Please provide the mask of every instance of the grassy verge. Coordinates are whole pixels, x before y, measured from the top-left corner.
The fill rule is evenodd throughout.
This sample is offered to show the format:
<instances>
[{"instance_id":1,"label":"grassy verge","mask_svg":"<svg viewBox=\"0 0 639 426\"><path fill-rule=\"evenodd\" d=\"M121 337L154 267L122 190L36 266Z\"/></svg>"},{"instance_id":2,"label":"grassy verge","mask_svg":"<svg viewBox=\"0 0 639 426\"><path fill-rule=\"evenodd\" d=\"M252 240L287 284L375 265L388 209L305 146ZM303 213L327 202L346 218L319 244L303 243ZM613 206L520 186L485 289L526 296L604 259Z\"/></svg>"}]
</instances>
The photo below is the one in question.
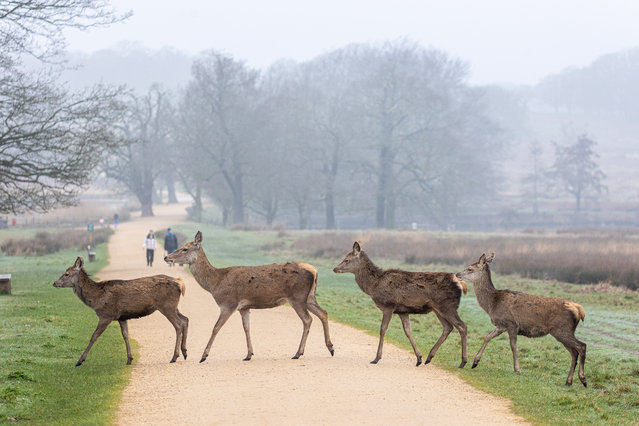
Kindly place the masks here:
<instances>
[{"instance_id":1,"label":"grassy verge","mask_svg":"<svg viewBox=\"0 0 639 426\"><path fill-rule=\"evenodd\" d=\"M103 424L111 421L120 395L128 376L124 345L117 323L109 327L93 347L87 361L80 367L73 366L86 346L97 323L97 318L92 310L84 305L70 289L56 289L51 285L78 256L87 254L73 250L67 250L53 254L37 257L0 255L0 273L12 273L12 296L0 295L0 398L0 423L20 421L30 424ZM91 275L108 263L106 244L97 247L97 261L85 265Z\"/></svg>"},{"instance_id":2,"label":"grassy verge","mask_svg":"<svg viewBox=\"0 0 639 426\"><path fill-rule=\"evenodd\" d=\"M501 336L490 343L478 368L471 370L470 365L486 334L493 329L488 316L478 305L469 282L469 294L463 297L459 311L469 330L469 365L463 369L456 368L461 356L459 335L453 331L432 362L458 375L471 384L490 393L512 400L515 412L536 423L543 424L605 423L614 424L637 424L639 416L639 334L635 331L639 320L639 293L583 293L583 286L520 278L514 275L502 276L494 275L495 286L536 294L567 298L583 305L586 311L586 321L578 327L576 336L588 344L586 371L589 387L584 389L576 377L572 388L564 386L570 363L570 355L561 344L549 336L538 339L518 338L521 374L513 373L512 357L507 337ZM331 270L341 259L312 258L290 250L291 237L278 238L277 232L232 232L213 227L180 226L179 230L191 239L197 229L203 230L203 244L213 266L258 264L286 260L306 260L319 268L320 277L317 294L318 301L328 312L331 319L354 326L377 336L382 314L357 286L352 275L336 275ZM434 315L412 316L413 332L420 350L426 354L441 333L441 326ZM454 270L443 266L423 265L407 265L397 261L372 258L381 268L399 267L416 270ZM389 341L411 350L398 319L394 317L387 335ZM340 336L332 336L339 357ZM276 247L277 251L263 252L263 247ZM348 244L343 254L350 249Z\"/></svg>"}]
</instances>

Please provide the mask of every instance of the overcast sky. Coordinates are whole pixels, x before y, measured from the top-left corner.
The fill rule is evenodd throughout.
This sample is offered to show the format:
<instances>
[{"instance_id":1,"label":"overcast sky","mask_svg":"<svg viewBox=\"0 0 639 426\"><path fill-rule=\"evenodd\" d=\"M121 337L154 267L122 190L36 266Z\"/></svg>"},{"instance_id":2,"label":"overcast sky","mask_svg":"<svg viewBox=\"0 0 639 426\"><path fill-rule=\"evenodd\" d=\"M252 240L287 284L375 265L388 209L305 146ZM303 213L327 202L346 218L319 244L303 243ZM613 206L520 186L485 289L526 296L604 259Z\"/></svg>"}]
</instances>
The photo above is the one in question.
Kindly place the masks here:
<instances>
[{"instance_id":1,"label":"overcast sky","mask_svg":"<svg viewBox=\"0 0 639 426\"><path fill-rule=\"evenodd\" d=\"M258 68L263 68L282 58L303 61L353 42L377 42L405 37L429 47L437 48L468 62L471 68L470 83L533 84L548 74L558 72L569 66L586 66L600 55L639 46L639 1L627 0L322 0L315 1L296 0L182 0L178 2L161 0L112 0L112 4L120 11L132 10L134 15L125 22L103 29L68 33L69 50L89 52L111 47L123 41L136 41L151 49L171 46L192 54L211 48L221 50Z\"/></svg>"}]
</instances>

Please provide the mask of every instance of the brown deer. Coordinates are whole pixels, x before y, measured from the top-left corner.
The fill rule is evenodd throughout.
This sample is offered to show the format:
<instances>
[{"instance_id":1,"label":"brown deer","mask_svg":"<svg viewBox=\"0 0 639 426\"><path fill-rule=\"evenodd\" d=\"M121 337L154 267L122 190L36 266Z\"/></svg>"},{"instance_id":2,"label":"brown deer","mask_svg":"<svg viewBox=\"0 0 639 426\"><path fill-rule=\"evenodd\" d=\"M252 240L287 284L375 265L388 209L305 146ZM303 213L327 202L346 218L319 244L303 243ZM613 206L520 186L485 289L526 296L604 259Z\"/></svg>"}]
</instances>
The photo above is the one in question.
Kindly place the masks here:
<instances>
[{"instance_id":1,"label":"brown deer","mask_svg":"<svg viewBox=\"0 0 639 426\"><path fill-rule=\"evenodd\" d=\"M334 352L329 334L327 313L316 301L315 294L318 276L317 270L309 264L291 262L257 266L235 266L224 268L215 268L209 263L202 246L202 233L198 230L193 241L189 242L163 259L168 263L184 263L190 265L191 272L200 286L211 293L220 309L220 314L214 326L211 337L204 351L200 362L206 361L216 335L235 310L240 311L247 344L247 356L243 359L248 362L254 354L250 336L250 309L263 309L277 307L288 301L303 322L303 331L300 345L293 359L297 359L303 355L312 320L309 310L321 320L323 326L326 347L333 356Z\"/></svg>"},{"instance_id":2,"label":"brown deer","mask_svg":"<svg viewBox=\"0 0 639 426\"><path fill-rule=\"evenodd\" d=\"M476 368L489 341L506 331L509 335L514 364L514 372L520 371L517 355L517 334L532 338L544 336L550 334L567 348L572 357L572 363L565 385L571 386L573 379L574 371L579 357L580 363L578 376L583 385L587 386L584 370L586 351L586 344L580 341L575 337L574 333L579 321L585 320L585 313L583 307L576 303L562 299L531 295L509 290L497 290L492 283L489 265L494 258L494 253L488 256L482 254L478 261L472 264L463 271L457 274L458 279L468 280L474 282L474 289L479 305L486 311L496 328L487 335L473 363L472 368Z\"/></svg>"},{"instance_id":3,"label":"brown deer","mask_svg":"<svg viewBox=\"0 0 639 426\"><path fill-rule=\"evenodd\" d=\"M178 357L180 347L185 360L187 356L186 343L189 319L178 311L179 296L185 294L185 285L181 280L164 275L159 275L129 280L113 280L98 282L91 280L83 267L84 261L82 257L78 257L73 265L52 285L57 288L71 287L79 299L94 310L99 319L97 327L93 334L87 347L75 365L80 366L85 360L92 346L111 322L117 320L120 325L127 352L127 366L133 359L128 337L128 327L127 320L146 316L158 310L169 320L176 330L176 342L173 356L170 362L175 362Z\"/></svg>"},{"instance_id":4,"label":"brown deer","mask_svg":"<svg viewBox=\"0 0 639 426\"><path fill-rule=\"evenodd\" d=\"M402 322L404 331L410 342L417 358L417 367L422 363L422 355L416 345L411 332L409 314L425 314L433 311L441 323L443 328L441 336L430 351L425 364L430 362L441 345L455 326L461 336L462 350L462 361L458 368L463 368L467 361L467 327L459 317L457 311L462 293L467 294L467 286L463 281L459 281L454 274L441 272L411 272L394 269L382 270L375 265L361 248L359 243L355 241L352 252L348 253L340 264L334 268L334 273L354 273L356 282L362 291L370 296L375 304L383 313L380 329L380 336L376 358L370 363L375 364L381 359L384 337L393 313L397 314Z\"/></svg>"}]
</instances>

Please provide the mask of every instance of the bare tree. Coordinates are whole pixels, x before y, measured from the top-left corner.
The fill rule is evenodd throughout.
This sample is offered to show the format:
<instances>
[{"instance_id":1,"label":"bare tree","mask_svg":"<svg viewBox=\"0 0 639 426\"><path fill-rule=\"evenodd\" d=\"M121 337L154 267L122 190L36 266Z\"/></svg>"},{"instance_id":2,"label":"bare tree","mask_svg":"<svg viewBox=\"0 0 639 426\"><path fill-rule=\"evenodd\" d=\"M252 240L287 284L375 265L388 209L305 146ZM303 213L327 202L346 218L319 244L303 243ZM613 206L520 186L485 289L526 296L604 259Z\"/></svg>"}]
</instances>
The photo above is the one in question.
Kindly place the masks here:
<instances>
[{"instance_id":1,"label":"bare tree","mask_svg":"<svg viewBox=\"0 0 639 426\"><path fill-rule=\"evenodd\" d=\"M598 155L594 150L595 141L584 135L579 136L575 144L567 146L561 146L555 143L556 157L550 172L550 177L562 186L563 190L575 198L575 214L578 219L581 212L583 198L586 193L593 191L599 194L607 188L602 182L605 178L605 174L600 170L598 165L595 160Z\"/></svg>"},{"instance_id":2,"label":"bare tree","mask_svg":"<svg viewBox=\"0 0 639 426\"><path fill-rule=\"evenodd\" d=\"M258 73L248 68L245 64L214 50L210 50L203 53L194 63L192 70L193 78L186 93L189 97L189 101L204 107L202 116L206 120L209 133L206 140L198 140L199 145L197 149L198 155L207 159L212 174L219 173L223 179L223 185L232 195L232 222L237 223L245 221L245 189L249 157L256 140L256 129L253 125L255 114L254 106Z\"/></svg>"},{"instance_id":3,"label":"bare tree","mask_svg":"<svg viewBox=\"0 0 639 426\"><path fill-rule=\"evenodd\" d=\"M166 142L170 128L170 117L173 113L170 101L170 95L158 86L153 84L147 95L140 97L132 95L128 108L128 114L120 129L124 140L124 145L110 151L110 155L105 157L103 169L108 177L123 184L136 195L141 205L142 216L154 216L152 207L154 186L162 171L162 160L164 156Z\"/></svg>"},{"instance_id":4,"label":"bare tree","mask_svg":"<svg viewBox=\"0 0 639 426\"><path fill-rule=\"evenodd\" d=\"M539 213L539 202L541 195L541 187L545 177L545 171L541 163L542 148L539 142L536 139L531 141L529 146L530 158L530 163L531 171L523 178L522 182L526 188L524 195L525 200L531 205L534 217L537 218Z\"/></svg>"},{"instance_id":5,"label":"bare tree","mask_svg":"<svg viewBox=\"0 0 639 426\"><path fill-rule=\"evenodd\" d=\"M97 86L79 93L72 93L55 81L60 67L54 64L56 56L65 46L63 30L70 28L83 29L110 24L126 17L116 15L106 1L88 0L62 0L53 2L41 0L11 1L0 2L0 118L0 212L48 211L56 206L72 204L77 194L87 183L105 148L116 141L110 126L121 107L117 100L118 90ZM21 60L28 56L47 62L47 68L37 72L26 72Z\"/></svg>"}]
</instances>

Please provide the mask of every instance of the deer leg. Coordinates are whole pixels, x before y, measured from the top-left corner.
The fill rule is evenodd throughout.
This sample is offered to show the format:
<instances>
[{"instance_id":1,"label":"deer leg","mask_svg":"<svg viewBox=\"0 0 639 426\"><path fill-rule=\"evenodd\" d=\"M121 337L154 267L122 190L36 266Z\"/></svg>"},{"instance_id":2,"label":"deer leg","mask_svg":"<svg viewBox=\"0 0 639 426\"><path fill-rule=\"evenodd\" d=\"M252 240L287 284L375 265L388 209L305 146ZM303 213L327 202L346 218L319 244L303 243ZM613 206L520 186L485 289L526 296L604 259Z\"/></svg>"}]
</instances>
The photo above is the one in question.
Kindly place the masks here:
<instances>
[{"instance_id":1,"label":"deer leg","mask_svg":"<svg viewBox=\"0 0 639 426\"><path fill-rule=\"evenodd\" d=\"M510 341L511 350L513 355L514 371L518 373L520 372L520 371L517 354L517 334L516 330L508 330L509 337Z\"/></svg>"},{"instance_id":2,"label":"deer leg","mask_svg":"<svg viewBox=\"0 0 639 426\"><path fill-rule=\"evenodd\" d=\"M333 345L330 338L329 330L328 317L327 313L317 302L314 297L308 304L308 309L315 315L319 318L322 323L324 333L325 341L326 346L333 357L334 353Z\"/></svg>"},{"instance_id":3,"label":"deer leg","mask_svg":"<svg viewBox=\"0 0 639 426\"><path fill-rule=\"evenodd\" d=\"M484 351L489 341L498 336L502 334L502 333L507 330L497 327L486 336L482 345L474 360L472 367L472 368L476 368L480 361Z\"/></svg>"},{"instance_id":4,"label":"deer leg","mask_svg":"<svg viewBox=\"0 0 639 426\"><path fill-rule=\"evenodd\" d=\"M402 323L404 331L411 344L417 359L416 366L419 366L422 362L422 355L418 349L412 335L410 321L408 314L398 314Z\"/></svg>"},{"instance_id":5,"label":"deer leg","mask_svg":"<svg viewBox=\"0 0 639 426\"><path fill-rule=\"evenodd\" d=\"M182 321L182 332L181 349L183 356L186 361L187 358L187 352L186 343L188 331L189 318L177 311L178 315Z\"/></svg>"},{"instance_id":6,"label":"deer leg","mask_svg":"<svg viewBox=\"0 0 639 426\"><path fill-rule=\"evenodd\" d=\"M121 333L125 342L127 353L127 365L130 365L133 359L128 337L128 325L127 320L119 320L120 327L121 329Z\"/></svg>"},{"instance_id":7,"label":"deer leg","mask_svg":"<svg viewBox=\"0 0 639 426\"><path fill-rule=\"evenodd\" d=\"M461 319L458 315L457 311L455 310L447 314L446 320L450 323L457 329L459 333L461 338L462 354L462 359L460 364L457 368L462 368L466 365L467 361L467 327L465 323Z\"/></svg>"},{"instance_id":8,"label":"deer leg","mask_svg":"<svg viewBox=\"0 0 639 426\"><path fill-rule=\"evenodd\" d=\"M584 387L587 387L587 381L585 375L585 362L587 345L575 338L579 344L577 351L578 350L580 354L579 359L580 362L578 376Z\"/></svg>"},{"instance_id":9,"label":"deer leg","mask_svg":"<svg viewBox=\"0 0 639 426\"><path fill-rule=\"evenodd\" d=\"M376 364L380 360L382 356L383 344L385 335L391 319L393 313L393 309L387 309L382 311L383 313L382 321L380 327L380 336L377 353L375 359L369 363Z\"/></svg>"},{"instance_id":10,"label":"deer leg","mask_svg":"<svg viewBox=\"0 0 639 426\"><path fill-rule=\"evenodd\" d=\"M76 366L80 366L85 360L91 348L95 342L98 338L104 331L111 322L111 319L102 319L100 318L96 329L93 334L87 347L76 364Z\"/></svg>"},{"instance_id":11,"label":"deer leg","mask_svg":"<svg viewBox=\"0 0 639 426\"><path fill-rule=\"evenodd\" d=\"M211 347L216 336L219 331L229 318L235 309L225 308L221 308L220 314L213 329L211 337L203 353L200 363L205 361L209 354Z\"/></svg>"},{"instance_id":12,"label":"deer leg","mask_svg":"<svg viewBox=\"0 0 639 426\"><path fill-rule=\"evenodd\" d=\"M586 352L586 344L578 340L574 335L565 337L567 336L556 335L551 333L558 341L562 343L571 354L572 358L571 366L568 377L565 384L569 387L572 383L574 374L578 358L579 360L579 371L578 375L580 380L585 387L587 387L587 383L584 372L584 368Z\"/></svg>"},{"instance_id":13,"label":"deer leg","mask_svg":"<svg viewBox=\"0 0 639 426\"><path fill-rule=\"evenodd\" d=\"M243 328L245 333L247 346L247 356L242 360L249 361L254 354L250 336L250 309L244 309L240 311L242 322Z\"/></svg>"},{"instance_id":14,"label":"deer leg","mask_svg":"<svg viewBox=\"0 0 639 426\"><path fill-rule=\"evenodd\" d=\"M302 336L298 350L296 354L291 359L297 359L303 355L308 335L312 321L312 319L308 311L305 303L296 302L289 299L289 302L296 312L302 321L303 325L303 331Z\"/></svg>"},{"instance_id":15,"label":"deer leg","mask_svg":"<svg viewBox=\"0 0 639 426\"><path fill-rule=\"evenodd\" d=\"M180 346L182 339L183 325L183 321L178 314L177 309L172 312L170 311L168 312L164 310L160 309L160 311L169 321L173 325L176 332L176 338L173 356L169 363L174 363L179 356L180 350Z\"/></svg>"},{"instance_id":16,"label":"deer leg","mask_svg":"<svg viewBox=\"0 0 639 426\"><path fill-rule=\"evenodd\" d=\"M435 344L430 351L425 363L426 364L430 363L439 348L446 339L450 333L453 329L452 325L436 311L434 311L441 324L443 328L441 336Z\"/></svg>"}]
</instances>

